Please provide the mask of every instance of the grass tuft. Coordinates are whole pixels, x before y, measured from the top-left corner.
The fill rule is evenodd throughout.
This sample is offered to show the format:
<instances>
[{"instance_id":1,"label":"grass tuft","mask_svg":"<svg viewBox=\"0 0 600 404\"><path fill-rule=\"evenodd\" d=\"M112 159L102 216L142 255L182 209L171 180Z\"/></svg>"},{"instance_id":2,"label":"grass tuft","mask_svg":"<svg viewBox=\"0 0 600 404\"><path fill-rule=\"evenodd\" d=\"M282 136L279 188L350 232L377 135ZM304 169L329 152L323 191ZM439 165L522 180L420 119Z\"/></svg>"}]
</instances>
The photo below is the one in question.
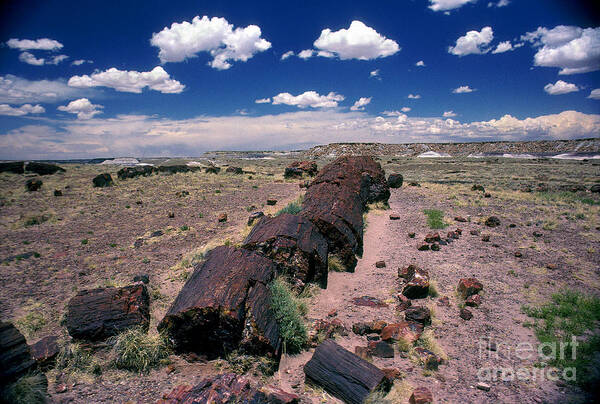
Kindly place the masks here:
<instances>
[{"instance_id":1,"label":"grass tuft","mask_svg":"<svg viewBox=\"0 0 600 404\"><path fill-rule=\"evenodd\" d=\"M280 279L275 279L269 286L271 293L271 309L279 326L284 345L284 350L291 354L298 353L307 345L307 331L302 317L300 308L301 302L294 296L292 291L286 283Z\"/></svg>"},{"instance_id":2,"label":"grass tuft","mask_svg":"<svg viewBox=\"0 0 600 404\"><path fill-rule=\"evenodd\" d=\"M342 262L340 258L335 255L331 254L328 257L328 271L338 272L342 272L346 271L345 265Z\"/></svg>"},{"instance_id":3,"label":"grass tuft","mask_svg":"<svg viewBox=\"0 0 600 404\"><path fill-rule=\"evenodd\" d=\"M302 209L302 203L304 199L304 195L300 195L296 200L289 203L283 208L278 211L275 215L276 216L277 216L284 213L292 214L294 215L299 213Z\"/></svg>"},{"instance_id":4,"label":"grass tuft","mask_svg":"<svg viewBox=\"0 0 600 404\"><path fill-rule=\"evenodd\" d=\"M46 320L43 314L38 310L33 310L21 317L16 320L15 323L18 329L23 332L26 336L30 337L34 335L43 328L46 324Z\"/></svg>"},{"instance_id":5,"label":"grass tuft","mask_svg":"<svg viewBox=\"0 0 600 404\"><path fill-rule=\"evenodd\" d=\"M444 216L444 212L440 210L434 209L424 209L424 213L427 217L427 222L428 226L432 229L443 229L449 225L443 221Z\"/></svg>"},{"instance_id":6,"label":"grass tuft","mask_svg":"<svg viewBox=\"0 0 600 404\"><path fill-rule=\"evenodd\" d=\"M146 373L152 368L159 366L170 355L171 351L166 338L161 334L155 335L149 335L140 328L133 328L118 335L110 338L108 342L112 345L111 355L112 359L111 362L116 368L138 372Z\"/></svg>"},{"instance_id":7,"label":"grass tuft","mask_svg":"<svg viewBox=\"0 0 600 404\"><path fill-rule=\"evenodd\" d=\"M47 387L48 383L46 377L40 373L32 373L19 378L16 382L7 387L2 393L0 397L0 401L3 402L17 404L39 404L48 402Z\"/></svg>"}]
</instances>

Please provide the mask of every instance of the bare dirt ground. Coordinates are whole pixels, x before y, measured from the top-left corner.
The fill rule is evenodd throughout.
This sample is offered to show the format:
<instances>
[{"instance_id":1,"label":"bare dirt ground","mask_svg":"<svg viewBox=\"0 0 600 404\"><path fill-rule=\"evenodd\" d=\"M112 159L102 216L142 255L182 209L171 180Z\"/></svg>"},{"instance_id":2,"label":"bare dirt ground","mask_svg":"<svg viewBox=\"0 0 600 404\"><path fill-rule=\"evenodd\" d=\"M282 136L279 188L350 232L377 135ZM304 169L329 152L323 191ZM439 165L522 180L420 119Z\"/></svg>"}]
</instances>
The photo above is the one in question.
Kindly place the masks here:
<instances>
[{"instance_id":1,"label":"bare dirt ground","mask_svg":"<svg viewBox=\"0 0 600 404\"><path fill-rule=\"evenodd\" d=\"M386 171L405 174L405 186L392 192L389 210L373 210L368 214L363 256L354 273L330 272L327 290L318 290L310 300L307 322L326 318L333 309L350 333L335 339L349 350L368 344L366 339L351 332L353 322L379 320L391 323L404 318L396 313L394 296L399 292L397 269L413 263L429 271L440 296L414 301L413 305L428 306L435 315L431 328L439 345L449 359L435 372L425 372L422 366L397 351L392 359L373 358L377 367L395 367L405 373L388 398L405 403L413 387L428 386L437 402L550 403L585 401L583 393L571 385L549 381L492 381L490 392L476 389L478 370L485 367L534 369L535 358L520 361L509 349L523 342L536 343L532 330L523 325L528 319L521 311L522 305L546 302L556 291L569 288L600 296L600 211L597 194L554 192L559 186L592 185L600 180L600 167L587 162L451 159L436 160L384 157L380 160ZM239 242L245 234L248 205L273 213L301 194L296 182L285 182L281 176L287 160L275 160L243 168L265 174L245 175L178 174L119 181L114 188L92 189L91 178L105 169L96 166L68 167L67 173L43 178L44 186L39 194L23 192L24 176L1 174L0 258L6 262L0 266L0 315L16 322L31 343L46 335L64 332L60 322L67 300L79 290L95 286L130 283L134 274L149 273L152 302L151 333L184 282L195 250L211 243ZM57 402L153 402L178 384L195 384L203 377L220 371L221 362L189 362L178 356L171 356L172 364L141 375L107 368L101 375L75 375L67 393L55 394L52 371L49 375L52 398ZM284 355L277 374L264 380L300 394L303 402L337 402L324 391L305 385L302 367L312 354L311 350L292 357ZM442 209L448 227L441 232L462 228L461 238L437 251L418 251L415 244L430 232L423 209ZM467 322L458 316L460 301L455 292L459 278L477 277L484 285L481 307L471 309L474 318ZM366 295L382 299L389 306L381 308L354 306L351 299ZM43 325L34 332L23 327L23 318L32 312L43 313ZM479 350L480 337L491 337L498 345L497 351ZM29 216L48 214L51 219L39 225L23 226ZM491 229L482 223L492 214L500 219L501 226ZM543 182L552 192L521 192L522 187L537 187ZM475 182L484 186L491 198L470 189ZM39 257L5 260L33 250ZM223 224L215 220L219 213L227 212L230 220ZM264 206L267 197L280 200L274 208ZM439 298L448 296L450 306L437 305ZM63 189L64 197L52 197L53 189ZM191 195L179 199L176 192L186 189ZM467 218L467 223L455 223L455 215ZM378 260L385 260L386 268L375 268ZM139 248L133 245L140 237L145 240ZM149 237L156 230L163 230L162 236ZM391 213L401 216L399 220L389 220ZM490 235L490 242L482 242L482 235ZM406 186L415 180L421 187Z\"/></svg>"}]
</instances>

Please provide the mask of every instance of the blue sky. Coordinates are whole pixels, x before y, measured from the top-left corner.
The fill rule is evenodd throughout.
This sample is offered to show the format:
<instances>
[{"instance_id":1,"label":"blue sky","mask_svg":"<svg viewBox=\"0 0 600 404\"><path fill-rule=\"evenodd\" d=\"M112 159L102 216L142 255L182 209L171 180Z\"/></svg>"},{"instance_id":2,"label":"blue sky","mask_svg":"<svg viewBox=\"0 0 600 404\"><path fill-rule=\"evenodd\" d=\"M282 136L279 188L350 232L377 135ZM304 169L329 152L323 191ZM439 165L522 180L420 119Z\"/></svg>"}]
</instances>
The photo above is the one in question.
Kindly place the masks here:
<instances>
[{"instance_id":1,"label":"blue sky","mask_svg":"<svg viewBox=\"0 0 600 404\"><path fill-rule=\"evenodd\" d=\"M373 3L305 1L292 2L154 1L92 1L14 2L0 6L0 158L74 158L129 155L144 157L164 155L191 156L215 149L290 149L339 141L422 142L552 139L597 137L600 133L600 14L585 2L505 0L400 0Z\"/></svg>"}]
</instances>

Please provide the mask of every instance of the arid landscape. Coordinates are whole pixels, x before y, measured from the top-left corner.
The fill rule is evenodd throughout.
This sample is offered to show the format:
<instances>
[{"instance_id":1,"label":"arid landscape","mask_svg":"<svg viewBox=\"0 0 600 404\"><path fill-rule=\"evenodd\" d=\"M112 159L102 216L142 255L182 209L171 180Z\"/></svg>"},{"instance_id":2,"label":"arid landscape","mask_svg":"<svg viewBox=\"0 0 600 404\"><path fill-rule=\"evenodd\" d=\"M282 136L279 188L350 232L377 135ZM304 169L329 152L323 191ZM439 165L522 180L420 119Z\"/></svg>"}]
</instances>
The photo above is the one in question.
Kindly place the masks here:
<instances>
[{"instance_id":1,"label":"arid landscape","mask_svg":"<svg viewBox=\"0 0 600 404\"><path fill-rule=\"evenodd\" d=\"M381 179L373 181L362 218L362 243L354 269L347 264L353 260L309 206L335 164L355 164L354 160L335 159L348 152L345 145L329 145L326 154L317 148L293 153L263 153L257 158L241 153L211 153L209 158L144 160L158 167L172 166L146 176L124 178L117 173L124 167L112 164L59 164L66 171L42 176L26 170L24 174L0 173L0 315L24 336L36 360L15 374L25 390L45 389L39 375L46 375L48 400L57 403L150 402L586 403L594 400L592 385L598 382L600 301L600 164L597 160L479 157L421 158L394 153L373 155ZM224 276L229 271L226 257L215 275L205 275L221 251L251 251L252 259L273 259L278 275L268 285L266 307L271 311L253 315L251 331L260 335L235 337L222 320L210 320L209 313L176 312L192 299L202 302L209 290L238 287L232 277L204 286L209 276ZM308 217L318 228L308 240L318 246L321 231L329 244L329 253L304 260L305 247L290 250L281 245L252 243L269 231L270 218ZM115 326L104 312L100 321L93 313L105 309L86 300L86 290L118 291L138 288L149 304L146 320ZM333 372L324 384L309 365L332 340L341 354L383 377L362 392L335 390L335 373L352 370L321 362L319 370ZM539 344L577 341L577 360L539 355ZM296 160L317 163L319 174L314 178L302 169L285 169ZM109 186L94 186L92 179L107 172L113 180ZM276 338L268 333L260 317L276 323ZM27 191L26 180L42 180L38 191ZM104 325L94 332L80 322L104 321ZM372 154L367 146L353 147L352 154ZM198 313L216 330L202 331ZM186 324L201 328L185 337ZM249 225L249 215L264 212ZM308 220L296 228L315 227ZM529 355L520 355L529 346Z\"/></svg>"}]
</instances>

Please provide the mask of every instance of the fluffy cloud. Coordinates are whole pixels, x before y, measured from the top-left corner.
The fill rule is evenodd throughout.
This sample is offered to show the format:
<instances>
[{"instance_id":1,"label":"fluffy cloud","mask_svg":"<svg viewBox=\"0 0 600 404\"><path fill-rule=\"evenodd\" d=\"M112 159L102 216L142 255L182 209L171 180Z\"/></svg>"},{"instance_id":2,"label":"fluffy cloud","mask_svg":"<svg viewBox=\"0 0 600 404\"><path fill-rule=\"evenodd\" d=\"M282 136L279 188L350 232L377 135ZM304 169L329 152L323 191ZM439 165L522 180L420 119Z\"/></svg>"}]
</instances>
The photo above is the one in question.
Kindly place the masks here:
<instances>
[{"instance_id":1,"label":"fluffy cloud","mask_svg":"<svg viewBox=\"0 0 600 404\"><path fill-rule=\"evenodd\" d=\"M77 114L77 119L89 119L98 114L103 112L99 110L104 107L101 105L93 104L86 98L82 98L77 100L71 101L68 105L64 106L60 106L56 109L73 114Z\"/></svg>"},{"instance_id":2,"label":"fluffy cloud","mask_svg":"<svg viewBox=\"0 0 600 404\"><path fill-rule=\"evenodd\" d=\"M261 99L257 99L256 98L255 103L259 104L268 103L272 102L270 98L263 98Z\"/></svg>"},{"instance_id":3,"label":"fluffy cloud","mask_svg":"<svg viewBox=\"0 0 600 404\"><path fill-rule=\"evenodd\" d=\"M62 121L57 128L47 125L30 125L0 133L0 159L86 158L101 155L123 156L130 155L182 156L199 154L209 150L283 150L297 149L332 142L373 142L396 143L457 142L495 140L543 140L594 137L600 132L600 115L568 111L557 114L519 119L509 115L483 122L461 122L452 119L426 118L410 118L403 114L388 118L372 116L364 112L345 112L338 109L306 110L267 116L232 116L216 117L204 116L183 120L174 120L143 116L118 116L114 118Z\"/></svg>"},{"instance_id":4,"label":"fluffy cloud","mask_svg":"<svg viewBox=\"0 0 600 404\"><path fill-rule=\"evenodd\" d=\"M344 100L344 96L331 92L326 95L321 95L314 91L307 91L294 97L291 93L281 93L273 97L272 104L276 105L281 104L296 106L300 108L310 107L315 108L330 108L337 107L339 102Z\"/></svg>"},{"instance_id":5,"label":"fluffy cloud","mask_svg":"<svg viewBox=\"0 0 600 404\"><path fill-rule=\"evenodd\" d=\"M376 78L380 76L380 71L381 70L377 69L370 72L370 77L372 77Z\"/></svg>"},{"instance_id":6,"label":"fluffy cloud","mask_svg":"<svg viewBox=\"0 0 600 404\"><path fill-rule=\"evenodd\" d=\"M449 118L456 117L457 115L454 111L450 110L451 111L446 111L443 113L443 117L445 118Z\"/></svg>"},{"instance_id":7,"label":"fluffy cloud","mask_svg":"<svg viewBox=\"0 0 600 404\"><path fill-rule=\"evenodd\" d=\"M80 59L72 62L72 65L79 66L86 63L93 63L93 61L91 60Z\"/></svg>"},{"instance_id":8,"label":"fluffy cloud","mask_svg":"<svg viewBox=\"0 0 600 404\"><path fill-rule=\"evenodd\" d=\"M492 28L486 25L480 32L473 30L467 32L464 36L457 38L455 46L447 48L449 53L459 56L463 56L471 54L482 54L487 53L490 49L488 46L494 37Z\"/></svg>"},{"instance_id":9,"label":"fluffy cloud","mask_svg":"<svg viewBox=\"0 0 600 404\"><path fill-rule=\"evenodd\" d=\"M487 6L488 8L493 7L498 7L498 8L507 6L511 3L510 2L509 0L501 0L496 3L490 2L489 2Z\"/></svg>"},{"instance_id":10,"label":"fluffy cloud","mask_svg":"<svg viewBox=\"0 0 600 404\"><path fill-rule=\"evenodd\" d=\"M362 97L353 104L350 109L353 111L360 111L364 110L366 105L367 105L371 102L372 98L372 97Z\"/></svg>"},{"instance_id":11,"label":"fluffy cloud","mask_svg":"<svg viewBox=\"0 0 600 404\"><path fill-rule=\"evenodd\" d=\"M459 8L469 3L474 3L478 0L430 0L430 4L429 8L434 11L446 11L454 9Z\"/></svg>"},{"instance_id":12,"label":"fluffy cloud","mask_svg":"<svg viewBox=\"0 0 600 404\"><path fill-rule=\"evenodd\" d=\"M383 115L390 116L405 116L404 113L412 111L410 107L404 107L399 110L401 111L389 111L387 110L383 112Z\"/></svg>"},{"instance_id":13,"label":"fluffy cloud","mask_svg":"<svg viewBox=\"0 0 600 404\"><path fill-rule=\"evenodd\" d=\"M503 53L505 52L514 50L514 49L510 41L505 41L499 43L494 51L491 52L494 54Z\"/></svg>"},{"instance_id":14,"label":"fluffy cloud","mask_svg":"<svg viewBox=\"0 0 600 404\"><path fill-rule=\"evenodd\" d=\"M311 49L307 49L299 52L297 56L300 58L305 60L312 57L314 55L315 51Z\"/></svg>"},{"instance_id":15,"label":"fluffy cloud","mask_svg":"<svg viewBox=\"0 0 600 404\"><path fill-rule=\"evenodd\" d=\"M122 71L115 68L111 68L105 71L92 73L92 75L74 76L69 79L68 85L72 87L83 88L96 87L101 86L113 88L118 91L123 92L141 93L143 88L148 87L149 89L158 91L162 93L181 93L185 87L178 81L170 78L169 74L161 67L157 66L151 72Z\"/></svg>"},{"instance_id":16,"label":"fluffy cloud","mask_svg":"<svg viewBox=\"0 0 600 404\"><path fill-rule=\"evenodd\" d=\"M67 59L69 57L66 55L57 55L53 57L48 59L42 58L36 58L32 53L28 52L22 52L19 56L19 60L27 64L39 66L47 64L56 65Z\"/></svg>"},{"instance_id":17,"label":"fluffy cloud","mask_svg":"<svg viewBox=\"0 0 600 404\"><path fill-rule=\"evenodd\" d=\"M591 91L590 94L587 98L592 99L600 99L600 88L598 88Z\"/></svg>"},{"instance_id":18,"label":"fluffy cloud","mask_svg":"<svg viewBox=\"0 0 600 404\"><path fill-rule=\"evenodd\" d=\"M10 48L22 50L57 50L63 48L63 44L55 40L44 38L39 39L35 40L23 39L17 39L13 38L8 40L7 44Z\"/></svg>"},{"instance_id":19,"label":"fluffy cloud","mask_svg":"<svg viewBox=\"0 0 600 404\"><path fill-rule=\"evenodd\" d=\"M560 68L559 74L564 75L583 73L600 70L600 27L583 29L575 26L561 26L550 29L540 27L535 31L527 33L520 38L524 41L529 41L537 50L534 59L534 65L539 66Z\"/></svg>"},{"instance_id":20,"label":"fluffy cloud","mask_svg":"<svg viewBox=\"0 0 600 404\"><path fill-rule=\"evenodd\" d=\"M287 51L289 52L285 52L281 57L281 60L284 60L292 56L294 56L294 52L292 51Z\"/></svg>"},{"instance_id":21,"label":"fluffy cloud","mask_svg":"<svg viewBox=\"0 0 600 404\"><path fill-rule=\"evenodd\" d=\"M271 43L261 37L261 29L255 25L250 25L244 28L235 28L224 18L215 17L211 18L195 16L191 22L173 23L170 28L165 27L160 33L153 33L150 43L160 49L159 56L162 63L171 62L180 62L188 58L196 57L199 52L209 52L214 59L208 64L212 67L221 70L231 68L231 61L246 61L251 58L257 53L265 51L271 47Z\"/></svg>"},{"instance_id":22,"label":"fluffy cloud","mask_svg":"<svg viewBox=\"0 0 600 404\"><path fill-rule=\"evenodd\" d=\"M466 93L470 93L476 90L471 88L467 85L465 86L461 86L452 90L452 93L459 94Z\"/></svg>"},{"instance_id":23,"label":"fluffy cloud","mask_svg":"<svg viewBox=\"0 0 600 404\"><path fill-rule=\"evenodd\" d=\"M551 95L560 95L569 93L579 91L579 88L574 84L565 82L559 79L555 84L550 83L544 86L544 91Z\"/></svg>"},{"instance_id":24,"label":"fluffy cloud","mask_svg":"<svg viewBox=\"0 0 600 404\"><path fill-rule=\"evenodd\" d=\"M409 107L404 107L400 109L402 110L400 111L407 113L405 112L410 112L411 110L411 108Z\"/></svg>"},{"instance_id":25,"label":"fluffy cloud","mask_svg":"<svg viewBox=\"0 0 600 404\"><path fill-rule=\"evenodd\" d=\"M418 61L415 65L415 66L420 67L424 67L426 66L423 60Z\"/></svg>"},{"instance_id":26,"label":"fluffy cloud","mask_svg":"<svg viewBox=\"0 0 600 404\"><path fill-rule=\"evenodd\" d=\"M63 80L46 80L32 81L12 75L0 76L0 102L17 104L43 102L51 103L71 98L75 98L83 95L84 91L69 87ZM87 90L85 93L88 93L92 90Z\"/></svg>"},{"instance_id":27,"label":"fluffy cloud","mask_svg":"<svg viewBox=\"0 0 600 404\"><path fill-rule=\"evenodd\" d=\"M409 99L420 99L421 97L421 95L417 94L416 95L412 94L410 94L406 97Z\"/></svg>"},{"instance_id":28,"label":"fluffy cloud","mask_svg":"<svg viewBox=\"0 0 600 404\"><path fill-rule=\"evenodd\" d=\"M19 107L13 107L7 104L0 104L0 115L15 116L21 116L29 114L35 114L44 113L45 109L41 106L39 104L34 106L30 104L25 104Z\"/></svg>"},{"instance_id":29,"label":"fluffy cloud","mask_svg":"<svg viewBox=\"0 0 600 404\"><path fill-rule=\"evenodd\" d=\"M400 48L396 42L381 35L372 28L367 26L360 21L355 20L351 23L349 28L336 31L329 29L322 30L319 38L314 42L314 46L322 52L319 56L336 56L343 60L351 59L368 60L390 56L398 52Z\"/></svg>"}]
</instances>

